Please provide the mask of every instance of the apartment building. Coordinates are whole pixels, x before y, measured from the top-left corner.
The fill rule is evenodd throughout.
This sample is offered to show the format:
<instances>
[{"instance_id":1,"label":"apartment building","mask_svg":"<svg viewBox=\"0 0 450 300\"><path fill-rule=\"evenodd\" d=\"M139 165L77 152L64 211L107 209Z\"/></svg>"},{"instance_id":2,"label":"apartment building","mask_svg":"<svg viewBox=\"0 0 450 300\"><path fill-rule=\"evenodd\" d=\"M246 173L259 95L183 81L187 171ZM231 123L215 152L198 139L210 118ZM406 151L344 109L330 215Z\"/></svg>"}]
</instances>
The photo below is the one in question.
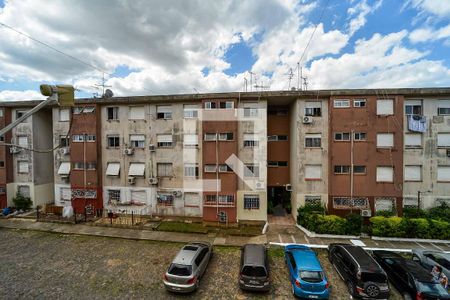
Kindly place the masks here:
<instances>
[{"instance_id":1,"label":"apartment building","mask_svg":"<svg viewBox=\"0 0 450 300\"><path fill-rule=\"evenodd\" d=\"M269 207L280 209L292 207L292 214L295 218L297 208L307 203L323 203L332 214L345 215L352 211L369 216L380 210L395 209L400 215L404 206L430 207L448 199L450 194L450 88L424 88L417 89L294 91L201 94L78 99L74 108L52 106L33 116L4 136L14 144L45 148L59 147L49 154L21 151L0 145L0 200L5 186L8 204L17 190L31 196L35 203L54 201L58 206L73 205L78 212L89 206L122 212L130 211L152 215L194 217L210 223L266 222ZM1 102L0 128L38 102Z\"/></svg>"},{"instance_id":2,"label":"apartment building","mask_svg":"<svg viewBox=\"0 0 450 300\"><path fill-rule=\"evenodd\" d=\"M6 188L7 184L13 182L13 177L12 170L13 172L12 163L12 157L8 147L4 145L0 144L0 209L7 207L7 197ZM0 129L4 128L7 125L11 122L11 107L0 107ZM0 136L0 142L11 141L11 132L7 132L4 136Z\"/></svg>"}]
</instances>

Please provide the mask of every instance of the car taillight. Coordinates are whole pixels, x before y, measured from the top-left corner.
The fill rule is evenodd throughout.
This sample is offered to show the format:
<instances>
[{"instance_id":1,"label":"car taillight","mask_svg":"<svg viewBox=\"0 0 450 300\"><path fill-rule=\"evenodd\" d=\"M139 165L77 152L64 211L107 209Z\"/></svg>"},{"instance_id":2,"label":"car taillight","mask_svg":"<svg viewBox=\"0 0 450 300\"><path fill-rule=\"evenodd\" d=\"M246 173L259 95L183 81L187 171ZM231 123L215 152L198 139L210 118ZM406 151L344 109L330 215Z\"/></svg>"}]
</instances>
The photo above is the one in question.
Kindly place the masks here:
<instances>
[{"instance_id":1,"label":"car taillight","mask_svg":"<svg viewBox=\"0 0 450 300\"><path fill-rule=\"evenodd\" d=\"M299 288L301 288L301 285L299 280L297 278L295 281L295 285Z\"/></svg>"},{"instance_id":2,"label":"car taillight","mask_svg":"<svg viewBox=\"0 0 450 300\"><path fill-rule=\"evenodd\" d=\"M165 273L163 277L165 281L168 281L168 278L166 274Z\"/></svg>"},{"instance_id":3,"label":"car taillight","mask_svg":"<svg viewBox=\"0 0 450 300\"><path fill-rule=\"evenodd\" d=\"M357 279L360 280L361 278L361 273L359 270L356 275L357 275Z\"/></svg>"},{"instance_id":4,"label":"car taillight","mask_svg":"<svg viewBox=\"0 0 450 300\"><path fill-rule=\"evenodd\" d=\"M356 287L357 292L360 294L364 292L364 289L360 287Z\"/></svg>"},{"instance_id":5,"label":"car taillight","mask_svg":"<svg viewBox=\"0 0 450 300\"><path fill-rule=\"evenodd\" d=\"M192 278L187 281L187 284L194 284L197 280L197 278L195 277Z\"/></svg>"},{"instance_id":6,"label":"car taillight","mask_svg":"<svg viewBox=\"0 0 450 300\"><path fill-rule=\"evenodd\" d=\"M421 292L417 292L416 295L416 300L423 300L424 299L422 293Z\"/></svg>"},{"instance_id":7,"label":"car taillight","mask_svg":"<svg viewBox=\"0 0 450 300\"><path fill-rule=\"evenodd\" d=\"M326 281L325 289L328 289L329 287L329 283L327 282Z\"/></svg>"}]
</instances>

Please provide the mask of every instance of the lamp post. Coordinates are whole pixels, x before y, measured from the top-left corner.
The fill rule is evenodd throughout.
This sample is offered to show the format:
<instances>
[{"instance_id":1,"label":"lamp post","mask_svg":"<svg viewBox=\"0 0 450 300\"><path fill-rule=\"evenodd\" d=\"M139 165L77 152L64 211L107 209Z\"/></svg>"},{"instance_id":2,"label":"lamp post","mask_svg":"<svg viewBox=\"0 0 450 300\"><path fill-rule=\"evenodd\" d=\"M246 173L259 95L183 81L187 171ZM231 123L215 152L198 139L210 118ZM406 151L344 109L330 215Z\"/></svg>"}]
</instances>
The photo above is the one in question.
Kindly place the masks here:
<instances>
[{"instance_id":1,"label":"lamp post","mask_svg":"<svg viewBox=\"0 0 450 300\"><path fill-rule=\"evenodd\" d=\"M421 204L420 200L421 202L421 194L425 193L429 193L433 191L430 190L426 191L421 192L423 191L418 190L417 195L418 205L417 209L418 213L420 210Z\"/></svg>"}]
</instances>

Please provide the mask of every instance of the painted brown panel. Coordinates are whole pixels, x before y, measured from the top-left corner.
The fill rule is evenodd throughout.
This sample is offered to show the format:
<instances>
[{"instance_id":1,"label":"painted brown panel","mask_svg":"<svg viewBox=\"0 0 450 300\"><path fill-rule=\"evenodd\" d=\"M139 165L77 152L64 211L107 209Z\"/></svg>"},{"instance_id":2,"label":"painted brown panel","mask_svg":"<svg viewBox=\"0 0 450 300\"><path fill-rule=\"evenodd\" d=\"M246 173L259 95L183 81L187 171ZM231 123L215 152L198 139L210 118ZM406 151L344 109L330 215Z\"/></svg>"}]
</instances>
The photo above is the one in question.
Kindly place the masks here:
<instances>
[{"instance_id":1,"label":"painted brown panel","mask_svg":"<svg viewBox=\"0 0 450 300\"><path fill-rule=\"evenodd\" d=\"M289 107L285 106L275 107L272 106L268 108L267 123L267 132L268 136L275 135L284 135L288 136L288 141L273 141L267 142L267 161L284 161L288 162L288 167L275 167L267 168L267 186L283 186L290 183L290 132L290 122ZM285 109L288 111L288 115L283 116L271 114L270 111L276 109Z\"/></svg>"}]
</instances>

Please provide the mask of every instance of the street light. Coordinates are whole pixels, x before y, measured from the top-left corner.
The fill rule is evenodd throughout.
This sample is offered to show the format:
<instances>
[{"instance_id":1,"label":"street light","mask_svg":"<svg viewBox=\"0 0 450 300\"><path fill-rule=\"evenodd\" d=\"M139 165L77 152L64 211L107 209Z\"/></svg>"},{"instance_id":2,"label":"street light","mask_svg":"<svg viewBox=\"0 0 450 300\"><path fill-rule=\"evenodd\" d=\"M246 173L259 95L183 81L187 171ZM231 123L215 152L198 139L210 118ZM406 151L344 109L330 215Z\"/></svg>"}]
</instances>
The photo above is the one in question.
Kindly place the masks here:
<instances>
[{"instance_id":1,"label":"street light","mask_svg":"<svg viewBox=\"0 0 450 300\"><path fill-rule=\"evenodd\" d=\"M420 195L424 193L429 193L433 192L430 190L426 191L422 191L418 190L417 194L418 204L417 210L419 213L420 209Z\"/></svg>"}]
</instances>

